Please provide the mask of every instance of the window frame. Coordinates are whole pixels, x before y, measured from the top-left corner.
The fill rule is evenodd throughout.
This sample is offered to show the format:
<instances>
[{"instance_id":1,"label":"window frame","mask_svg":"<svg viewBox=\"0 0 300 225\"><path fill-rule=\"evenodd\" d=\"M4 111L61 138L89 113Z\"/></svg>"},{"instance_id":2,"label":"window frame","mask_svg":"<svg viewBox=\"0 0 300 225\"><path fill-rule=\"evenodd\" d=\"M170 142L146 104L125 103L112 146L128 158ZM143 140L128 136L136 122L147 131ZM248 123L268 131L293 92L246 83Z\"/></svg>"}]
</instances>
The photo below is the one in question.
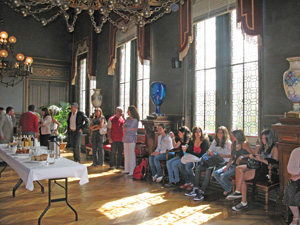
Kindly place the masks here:
<instances>
[{"instance_id":1,"label":"window frame","mask_svg":"<svg viewBox=\"0 0 300 225\"><path fill-rule=\"evenodd\" d=\"M231 69L231 29L230 18L231 12L216 17L216 52L217 56L216 65L217 70L216 75L216 120L215 129L222 125L227 127L229 131L232 130L232 105L231 98L232 100ZM259 134L260 128L260 97L261 91L260 84L261 80L260 76L260 56L261 46L258 40L258 57L256 61L257 63L258 85L257 114L258 114L257 119L258 127L257 134ZM194 46L193 44L194 50L194 65L193 78L192 80L194 84L193 90L195 90L196 82L196 35L193 36L195 37ZM196 125L196 104L193 104L192 124ZM196 93L193 93L193 97L194 103L196 99L195 97ZM247 136L254 139L258 136ZM194 28L194 35L196 30Z\"/></svg>"}]
</instances>

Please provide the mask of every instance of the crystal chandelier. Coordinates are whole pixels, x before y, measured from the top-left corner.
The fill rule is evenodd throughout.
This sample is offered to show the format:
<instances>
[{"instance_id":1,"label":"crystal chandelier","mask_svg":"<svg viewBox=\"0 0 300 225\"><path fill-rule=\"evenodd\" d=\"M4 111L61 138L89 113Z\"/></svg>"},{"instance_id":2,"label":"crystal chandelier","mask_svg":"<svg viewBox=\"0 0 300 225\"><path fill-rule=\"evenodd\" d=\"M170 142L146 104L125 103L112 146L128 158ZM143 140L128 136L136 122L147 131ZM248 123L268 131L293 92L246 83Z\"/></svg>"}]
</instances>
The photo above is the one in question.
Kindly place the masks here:
<instances>
[{"instance_id":1,"label":"crystal chandelier","mask_svg":"<svg viewBox=\"0 0 300 225\"><path fill-rule=\"evenodd\" d=\"M32 70L31 65L33 61L32 57L26 57L21 53L16 54L14 51L14 45L17 40L15 36L9 36L7 32L1 29L0 32L0 84L1 84L7 87L10 86L14 86L22 81L26 77L30 74L32 74ZM4 26L3 25L3 21L4 20L0 19L0 25Z\"/></svg>"},{"instance_id":2,"label":"crystal chandelier","mask_svg":"<svg viewBox=\"0 0 300 225\"><path fill-rule=\"evenodd\" d=\"M100 33L104 24L108 21L119 29L125 32L133 26L137 26L142 27L157 20L166 14L178 10L178 4L176 3L184 4L184 0L4 0L4 2L16 11L20 13L25 17L30 15L44 26L51 22L58 17L62 15L66 22L68 31L73 33L75 24L79 14L84 10L87 10L96 33ZM99 16L99 21L94 20ZM118 22L121 17L123 22Z\"/></svg>"}]
</instances>

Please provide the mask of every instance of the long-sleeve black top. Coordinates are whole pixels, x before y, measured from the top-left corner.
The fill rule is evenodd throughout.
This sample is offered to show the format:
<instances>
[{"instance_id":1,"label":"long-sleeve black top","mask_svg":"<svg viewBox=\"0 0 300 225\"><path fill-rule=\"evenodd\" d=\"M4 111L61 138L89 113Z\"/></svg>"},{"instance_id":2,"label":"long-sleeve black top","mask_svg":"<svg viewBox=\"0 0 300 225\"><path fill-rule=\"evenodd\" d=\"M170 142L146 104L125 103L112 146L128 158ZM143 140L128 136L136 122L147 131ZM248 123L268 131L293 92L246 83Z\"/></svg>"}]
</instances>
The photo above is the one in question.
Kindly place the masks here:
<instances>
[{"instance_id":1,"label":"long-sleeve black top","mask_svg":"<svg viewBox=\"0 0 300 225\"><path fill-rule=\"evenodd\" d=\"M180 158L184 155L184 153L182 149L182 145L184 145L188 144L188 145L193 142L191 141L193 140L189 139L185 142L184 142L180 140L181 143L179 147L180 149L180 150L179 154Z\"/></svg>"},{"instance_id":2,"label":"long-sleeve black top","mask_svg":"<svg viewBox=\"0 0 300 225\"><path fill-rule=\"evenodd\" d=\"M199 153L194 152L194 142L192 141L190 142L188 147L186 151L188 153L196 156L200 158L200 156L201 158L203 154L205 154L209 147L209 143L207 139L204 139L200 146L201 150L201 152Z\"/></svg>"}]
</instances>

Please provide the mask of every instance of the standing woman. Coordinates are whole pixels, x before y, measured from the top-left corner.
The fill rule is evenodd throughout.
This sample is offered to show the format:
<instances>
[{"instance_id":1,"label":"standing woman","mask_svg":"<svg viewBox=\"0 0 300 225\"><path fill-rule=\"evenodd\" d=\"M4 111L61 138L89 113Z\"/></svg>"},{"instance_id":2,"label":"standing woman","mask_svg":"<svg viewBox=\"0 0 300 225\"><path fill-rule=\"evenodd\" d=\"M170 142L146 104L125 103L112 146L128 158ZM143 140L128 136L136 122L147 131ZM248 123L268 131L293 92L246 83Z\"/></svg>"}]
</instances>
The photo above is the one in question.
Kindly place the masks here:
<instances>
[{"instance_id":1,"label":"standing woman","mask_svg":"<svg viewBox=\"0 0 300 225\"><path fill-rule=\"evenodd\" d=\"M40 142L41 146L48 146L48 141L50 137L51 133L50 125L52 120L50 115L49 112L48 108L42 108L41 112L42 116L41 115L40 123L39 127L41 128L40 131Z\"/></svg>"},{"instance_id":2,"label":"standing woman","mask_svg":"<svg viewBox=\"0 0 300 225\"><path fill-rule=\"evenodd\" d=\"M288 173L291 174L291 177L284 191L283 204L288 205L292 212L293 216L293 220L291 224L289 225L295 225L299 224L299 220L300 216L299 217L300 196L300 165L299 161L300 157L300 148L295 148L292 152L290 156L287 168Z\"/></svg>"},{"instance_id":3,"label":"standing woman","mask_svg":"<svg viewBox=\"0 0 300 225\"><path fill-rule=\"evenodd\" d=\"M105 140L105 135L100 134L99 129L102 128L105 120L104 116L100 107L96 107L95 110L94 117L92 123L93 124L89 127L92 132L92 140L93 158L93 162L92 166L103 166L104 162L104 156L103 143Z\"/></svg>"},{"instance_id":4,"label":"standing woman","mask_svg":"<svg viewBox=\"0 0 300 225\"><path fill-rule=\"evenodd\" d=\"M54 117L54 113L52 109L49 109L49 113L52 119L50 126L51 134L57 134L58 130L60 126L60 124Z\"/></svg>"},{"instance_id":5,"label":"standing woman","mask_svg":"<svg viewBox=\"0 0 300 225\"><path fill-rule=\"evenodd\" d=\"M188 127L184 126L183 126L178 129L178 134L179 138L180 138L178 142L175 141L175 137L173 133L174 132L170 132L170 135L172 139L172 143L174 147L174 149L177 149L179 147L180 150L179 155L167 161L167 167L169 178L169 183L165 185L166 188L170 188L175 186L180 180L179 174L179 170L178 166L180 163L180 161L185 152L183 151L182 146L188 144L190 140L190 137L191 133Z\"/></svg>"},{"instance_id":6,"label":"standing woman","mask_svg":"<svg viewBox=\"0 0 300 225\"><path fill-rule=\"evenodd\" d=\"M219 169L214 172L214 176L215 178L223 188L225 190L222 195L226 196L229 195L232 191L232 182L230 178L229 180L230 177L235 175L235 169L237 165L239 165L241 159L245 157L249 157L250 154L252 154L252 149L251 149L249 144L246 140L245 136L242 130L234 130L231 135L231 139L233 144L231 146L231 156L229 161L226 166L223 167Z\"/></svg>"},{"instance_id":7,"label":"standing woman","mask_svg":"<svg viewBox=\"0 0 300 225\"><path fill-rule=\"evenodd\" d=\"M261 166L257 169L251 169L247 168L247 165L241 165L236 167L236 188L235 192L227 197L228 200L234 200L232 199L242 198L242 201L237 205L232 207L233 211L238 211L244 209L248 207L247 198L247 185L245 181L255 179L256 181L261 180L266 180L268 172L268 162L278 161L278 149L275 145L273 133L270 129L265 129L267 130L263 130L260 136L261 141L260 142L261 144L256 147L254 153L249 155L249 158L253 159L254 158L261 162Z\"/></svg>"},{"instance_id":8,"label":"standing woman","mask_svg":"<svg viewBox=\"0 0 300 225\"><path fill-rule=\"evenodd\" d=\"M123 126L124 132L123 140L124 148L124 154L125 160L124 164L125 166L123 173L129 173L129 175L132 175L136 165L135 148L137 137L138 123L140 118L136 108L135 106L131 105L130 107L129 105L127 112L129 117L127 117Z\"/></svg>"}]
</instances>

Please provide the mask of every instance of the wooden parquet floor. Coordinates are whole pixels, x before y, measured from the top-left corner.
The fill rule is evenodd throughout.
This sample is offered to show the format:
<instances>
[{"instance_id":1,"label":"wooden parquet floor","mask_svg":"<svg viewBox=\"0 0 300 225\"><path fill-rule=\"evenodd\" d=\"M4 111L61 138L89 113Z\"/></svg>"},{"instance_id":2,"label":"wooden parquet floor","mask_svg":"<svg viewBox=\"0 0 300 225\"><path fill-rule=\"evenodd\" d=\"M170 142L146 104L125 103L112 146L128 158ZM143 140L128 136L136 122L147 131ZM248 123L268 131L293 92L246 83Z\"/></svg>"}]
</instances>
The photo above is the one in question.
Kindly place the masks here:
<instances>
[{"instance_id":1,"label":"wooden parquet floor","mask_svg":"<svg viewBox=\"0 0 300 225\"><path fill-rule=\"evenodd\" d=\"M222 196L222 192L214 189L208 188L207 194L203 202L195 202L192 198L184 196L184 192L177 188L169 189L165 189L162 184L154 183L150 180L138 181L131 178L126 175L121 174L119 170L109 171L107 164L103 167L90 167L91 161L81 162L88 166L90 180L88 184L80 186L77 179L69 181L69 202L78 212L79 221L75 221L75 215L67 205L63 202L54 202L42 220L42 225L53 224L107 225L166 224L214 224L218 225L237 224L253 225L256 224L285 224L283 213L275 210L275 203L271 202L269 214L264 212L263 202L249 202L249 208L241 212L234 212L230 209L234 202L228 201ZM32 192L26 189L23 183L16 192L16 197L12 198L12 189L19 179L18 175L8 166L0 179L0 224L7 225L11 224L26 225L37 224L40 215L47 205L48 199L48 182L45 180L41 181L45 188L45 194L41 193L39 185L35 183L35 187ZM63 189L53 183L52 192L55 197L63 197ZM71 157L72 154L67 153L64 157ZM86 158L82 153L82 159Z\"/></svg>"}]
</instances>

